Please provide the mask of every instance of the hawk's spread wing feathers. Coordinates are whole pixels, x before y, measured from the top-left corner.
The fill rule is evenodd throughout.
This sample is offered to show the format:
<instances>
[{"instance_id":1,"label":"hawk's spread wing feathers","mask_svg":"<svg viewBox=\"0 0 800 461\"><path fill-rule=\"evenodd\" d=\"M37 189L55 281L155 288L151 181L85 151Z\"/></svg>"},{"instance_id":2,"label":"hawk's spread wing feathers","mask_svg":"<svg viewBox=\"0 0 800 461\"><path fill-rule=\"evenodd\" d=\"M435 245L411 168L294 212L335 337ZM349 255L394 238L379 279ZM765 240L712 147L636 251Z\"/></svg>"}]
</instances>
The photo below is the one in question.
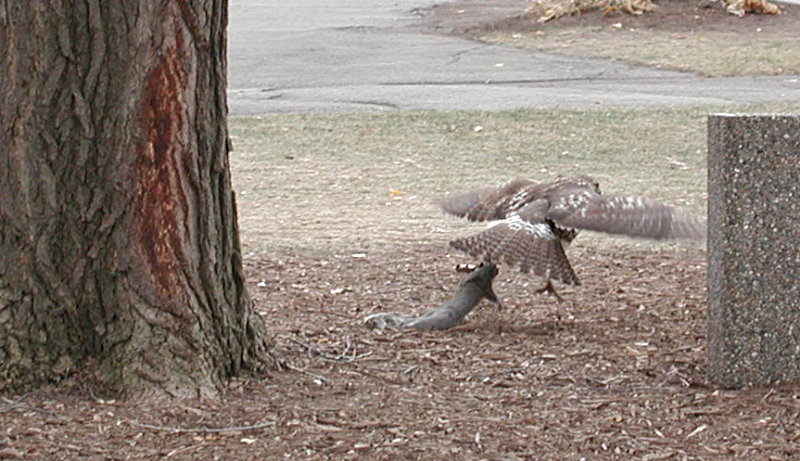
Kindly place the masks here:
<instances>
[{"instance_id":1,"label":"hawk's spread wing feathers","mask_svg":"<svg viewBox=\"0 0 800 461\"><path fill-rule=\"evenodd\" d=\"M453 247L490 263L502 262L519 266L522 272L532 272L536 275L570 284L578 284L579 282L564 252L561 242L544 218L548 205L547 200L541 199L530 203L516 212L511 213L488 229L478 234L450 242Z\"/></svg>"},{"instance_id":2,"label":"hawk's spread wing feathers","mask_svg":"<svg viewBox=\"0 0 800 461\"><path fill-rule=\"evenodd\" d=\"M519 208L529 202L538 198L528 190L538 184L528 179L517 178L499 187L491 187L474 190L446 197L439 202L440 207L447 213L461 217L465 217L471 221L482 221L504 219L509 212Z\"/></svg>"},{"instance_id":3,"label":"hawk's spread wing feathers","mask_svg":"<svg viewBox=\"0 0 800 461\"><path fill-rule=\"evenodd\" d=\"M561 195L555 199L546 216L560 226L629 236L656 239L702 239L706 232L706 223L697 217L650 199L638 196L604 196L588 191L583 191L576 194Z\"/></svg>"},{"instance_id":4,"label":"hawk's spread wing feathers","mask_svg":"<svg viewBox=\"0 0 800 461\"><path fill-rule=\"evenodd\" d=\"M449 214L461 217L466 217L475 208L477 204L485 202L487 197L495 194L498 188L494 187L477 189L457 194L450 195L438 201L438 204L442 210Z\"/></svg>"}]
</instances>

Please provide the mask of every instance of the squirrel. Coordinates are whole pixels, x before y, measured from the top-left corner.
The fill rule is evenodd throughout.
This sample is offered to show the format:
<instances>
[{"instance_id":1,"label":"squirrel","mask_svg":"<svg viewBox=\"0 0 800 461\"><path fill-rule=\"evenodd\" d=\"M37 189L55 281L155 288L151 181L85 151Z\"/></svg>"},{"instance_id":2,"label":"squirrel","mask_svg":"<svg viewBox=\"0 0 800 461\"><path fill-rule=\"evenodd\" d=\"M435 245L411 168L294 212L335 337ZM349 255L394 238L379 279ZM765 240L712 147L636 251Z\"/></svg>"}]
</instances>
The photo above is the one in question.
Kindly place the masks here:
<instances>
[{"instance_id":1,"label":"squirrel","mask_svg":"<svg viewBox=\"0 0 800 461\"><path fill-rule=\"evenodd\" d=\"M451 328L459 324L467 315L471 313L480 301L485 298L497 304L498 308L502 309L502 304L493 290L492 282L499 272L495 264L483 264L467 268L456 267L458 271L471 271L459 283L453 296L439 306L419 316L407 316L391 313L377 313L365 317L364 321L368 326L382 330L388 327L401 328L412 328L424 330L443 330Z\"/></svg>"}]
</instances>

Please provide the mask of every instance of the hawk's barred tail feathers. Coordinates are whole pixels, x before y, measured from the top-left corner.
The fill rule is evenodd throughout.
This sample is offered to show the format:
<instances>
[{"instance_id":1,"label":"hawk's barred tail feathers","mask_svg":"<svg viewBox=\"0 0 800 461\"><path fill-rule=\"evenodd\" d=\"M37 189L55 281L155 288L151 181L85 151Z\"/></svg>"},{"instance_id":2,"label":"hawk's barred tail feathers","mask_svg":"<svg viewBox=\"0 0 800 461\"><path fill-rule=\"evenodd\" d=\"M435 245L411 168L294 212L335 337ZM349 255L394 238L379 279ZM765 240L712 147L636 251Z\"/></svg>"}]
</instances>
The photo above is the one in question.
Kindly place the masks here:
<instances>
[{"instance_id":1,"label":"hawk's barred tail feathers","mask_svg":"<svg viewBox=\"0 0 800 461\"><path fill-rule=\"evenodd\" d=\"M531 272L537 276L557 280L567 284L579 285L580 283L569 262L560 241L556 239L545 239L532 237L526 233L513 230L501 224L492 227L480 233L451 241L450 246L467 253L488 263L495 264L503 262L513 265L518 265L521 271L525 273Z\"/></svg>"}]
</instances>

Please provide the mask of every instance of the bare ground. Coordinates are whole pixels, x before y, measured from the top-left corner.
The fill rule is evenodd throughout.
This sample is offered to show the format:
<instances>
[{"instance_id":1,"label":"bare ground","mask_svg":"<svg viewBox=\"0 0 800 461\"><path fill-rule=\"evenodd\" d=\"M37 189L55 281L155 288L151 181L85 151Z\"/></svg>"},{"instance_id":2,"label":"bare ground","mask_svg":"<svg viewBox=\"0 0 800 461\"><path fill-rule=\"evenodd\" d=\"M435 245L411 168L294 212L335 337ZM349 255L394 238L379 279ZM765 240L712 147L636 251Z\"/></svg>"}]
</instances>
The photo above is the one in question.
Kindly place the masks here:
<instances>
[{"instance_id":1,"label":"bare ground","mask_svg":"<svg viewBox=\"0 0 800 461\"><path fill-rule=\"evenodd\" d=\"M381 459L582 459L794 459L800 455L800 391L791 386L735 391L714 388L705 379L705 253L701 250L639 250L612 245L605 248L579 245L570 253L584 285L562 289L563 304L546 295L531 295L532 280L512 272L502 272L495 287L508 308L501 312L486 301L464 326L448 332L380 332L367 329L358 319L378 310L418 312L447 298L458 278L452 266L465 260L437 245L400 245L367 254L287 251L247 262L251 294L270 325L289 370L235 381L223 402L183 401L169 407L102 400L77 378L65 388L45 389L35 394L6 398L0 406L0 459Z\"/></svg>"},{"instance_id":2,"label":"bare ground","mask_svg":"<svg viewBox=\"0 0 800 461\"><path fill-rule=\"evenodd\" d=\"M529 0L465 0L441 4L432 10L426 23L430 31L461 36L473 39L568 55L602 57L637 65L684 71L710 76L768 75L800 75L800 62L796 57L800 41L800 5L779 3L782 15L748 14L741 18L727 13L718 1L700 0L656 0L656 10L636 17L616 11L604 13L599 9L542 23L536 21L546 10L542 7L526 11L533 3Z\"/></svg>"},{"instance_id":3,"label":"bare ground","mask_svg":"<svg viewBox=\"0 0 800 461\"><path fill-rule=\"evenodd\" d=\"M462 0L454 2L442 3L431 10L425 21L425 25L434 32L478 37L493 30L524 32L540 30L546 32L566 32L570 30L596 30L621 23L619 30L639 29L689 33L693 32L712 33L716 32L752 35L757 32L759 38L778 36L788 38L799 36L798 17L800 6L793 4L777 3L784 14L778 15L749 14L741 18L727 13L718 1L702 0L666 0L656 1L656 9L644 15L630 15L618 11L604 14L599 9L543 23L536 22L538 10L528 11L533 2L529 0Z\"/></svg>"}]
</instances>

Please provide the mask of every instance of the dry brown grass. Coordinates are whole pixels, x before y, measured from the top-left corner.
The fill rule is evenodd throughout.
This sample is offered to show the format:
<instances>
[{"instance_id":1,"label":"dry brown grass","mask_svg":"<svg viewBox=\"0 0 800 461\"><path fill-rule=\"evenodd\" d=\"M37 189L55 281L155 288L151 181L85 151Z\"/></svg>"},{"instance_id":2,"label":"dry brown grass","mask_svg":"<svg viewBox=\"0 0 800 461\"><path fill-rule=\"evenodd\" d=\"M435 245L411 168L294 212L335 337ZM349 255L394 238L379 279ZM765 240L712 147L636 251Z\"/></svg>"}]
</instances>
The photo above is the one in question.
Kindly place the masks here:
<instances>
[{"instance_id":1,"label":"dry brown grass","mask_svg":"<svg viewBox=\"0 0 800 461\"><path fill-rule=\"evenodd\" d=\"M312 115L285 115L233 120L235 181L239 204L243 241L248 251L258 253L280 246L298 247L343 246L356 249L385 243L442 241L442 233L467 226L459 221L445 219L432 202L446 193L492 183L501 183L514 176L526 176L546 180L558 175L589 174L597 176L606 191L641 193L696 210L705 209L705 115L709 109L681 108L677 109L560 110L526 110L510 112L470 112L316 116Z\"/></svg>"},{"instance_id":2,"label":"dry brown grass","mask_svg":"<svg viewBox=\"0 0 800 461\"><path fill-rule=\"evenodd\" d=\"M568 16L597 10L601 11L604 15L613 13L622 12L633 15L640 15L653 10L657 6L650 0L540 0L536 0L527 12L530 15L538 15L537 22L542 23Z\"/></svg>"}]
</instances>

